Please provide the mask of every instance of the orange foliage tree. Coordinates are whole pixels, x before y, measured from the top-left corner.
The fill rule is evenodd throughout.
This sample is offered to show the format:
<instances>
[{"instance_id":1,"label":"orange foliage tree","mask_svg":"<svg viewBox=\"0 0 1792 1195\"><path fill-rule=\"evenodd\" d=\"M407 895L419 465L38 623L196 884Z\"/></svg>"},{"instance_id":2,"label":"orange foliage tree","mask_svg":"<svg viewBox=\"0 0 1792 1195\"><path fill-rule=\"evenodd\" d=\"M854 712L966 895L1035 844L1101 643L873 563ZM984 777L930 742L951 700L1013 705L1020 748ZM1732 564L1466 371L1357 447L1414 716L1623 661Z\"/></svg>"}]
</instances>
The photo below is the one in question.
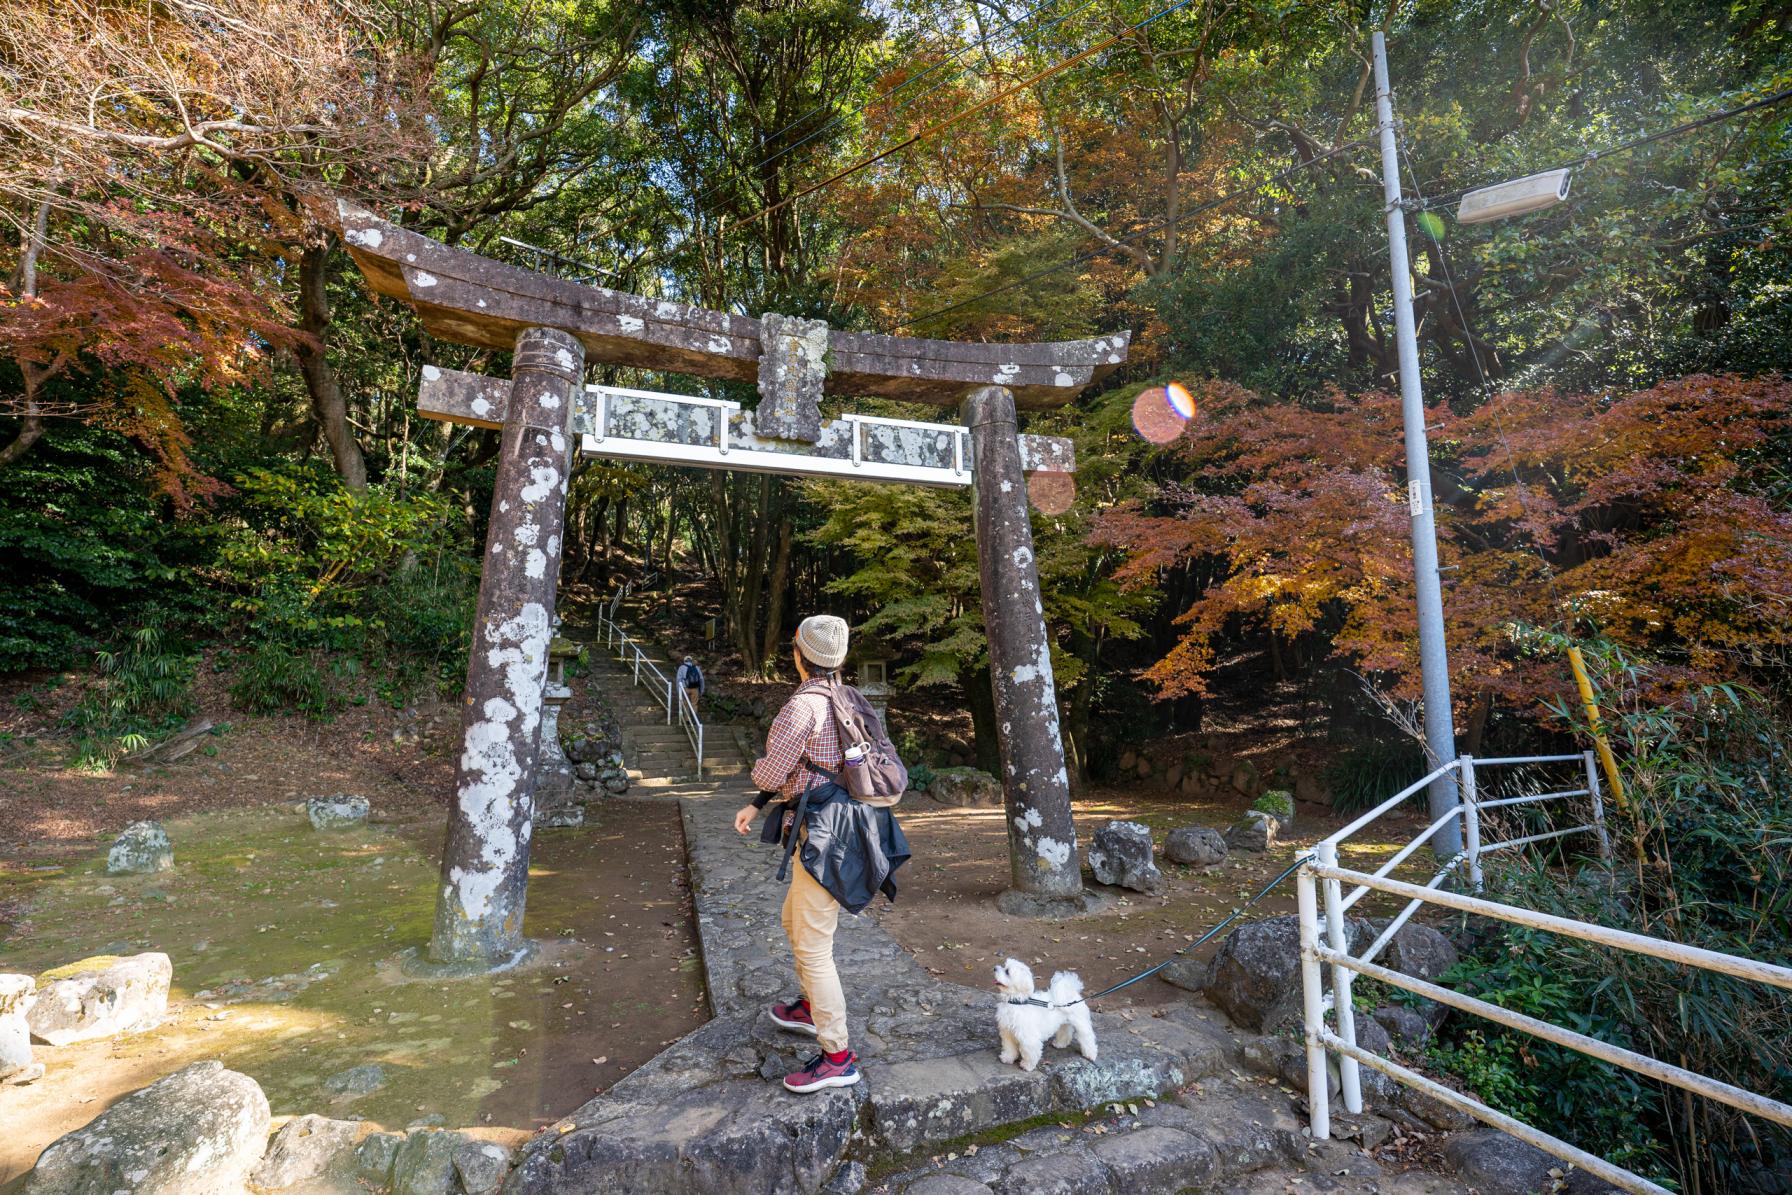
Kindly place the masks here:
<instances>
[{"instance_id":1,"label":"orange foliage tree","mask_svg":"<svg viewBox=\"0 0 1792 1195\"><path fill-rule=\"evenodd\" d=\"M1571 396L1547 390L1499 396L1466 417L1434 410L1434 479L1454 691L1469 709L1471 742L1494 702L1531 714L1566 687L1560 661L1526 654L1522 627L1594 631L1671 663L1653 677L1661 685L1743 676L1778 659L1792 643L1792 503L1792 384L1783 379L1694 376L1619 395ZM1311 406L1268 402L1234 385L1206 385L1199 418L1175 449L1188 481L1108 512L1094 532L1096 541L1126 550L1123 583L1148 586L1168 569L1198 566L1213 580L1178 617L1180 639L1144 675L1166 696L1203 692L1221 633L1264 631L1287 640L1319 631L1337 659L1381 680L1399 698L1417 698L1419 673L1398 399L1386 393L1332 394Z\"/></svg>"},{"instance_id":2,"label":"orange foliage tree","mask_svg":"<svg viewBox=\"0 0 1792 1195\"><path fill-rule=\"evenodd\" d=\"M212 485L189 464L178 408L182 389L233 384L255 372L279 347L306 351L310 338L289 329L283 294L304 244L318 239L299 202L312 190L379 190L427 158L427 82L404 57L383 48L371 14L337 0L110 0L78 5L19 0L0 7L0 214L18 233L0 285L0 351L16 368L16 386L0 382L0 412L18 419L15 435L0 451L0 466L27 452L50 417L74 417L113 426L139 442L156 460L161 487L182 504Z\"/></svg>"}]
</instances>

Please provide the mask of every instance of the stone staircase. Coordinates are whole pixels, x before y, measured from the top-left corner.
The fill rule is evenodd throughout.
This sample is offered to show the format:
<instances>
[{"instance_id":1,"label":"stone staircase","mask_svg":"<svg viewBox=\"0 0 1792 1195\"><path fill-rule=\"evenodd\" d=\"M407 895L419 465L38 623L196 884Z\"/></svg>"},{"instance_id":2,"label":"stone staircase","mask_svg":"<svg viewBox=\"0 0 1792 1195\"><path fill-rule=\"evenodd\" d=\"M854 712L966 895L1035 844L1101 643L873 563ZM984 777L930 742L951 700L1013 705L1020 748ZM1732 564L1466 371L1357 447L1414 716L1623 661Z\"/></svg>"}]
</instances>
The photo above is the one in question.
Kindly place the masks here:
<instances>
[{"instance_id":1,"label":"stone staircase","mask_svg":"<svg viewBox=\"0 0 1792 1195\"><path fill-rule=\"evenodd\" d=\"M650 688L635 683L633 668L609 655L598 641L590 641L591 683L597 685L609 701L621 725L624 759L633 789L647 791L689 787L696 776L695 753L684 727L667 721L666 712ZM702 780L707 784L739 780L749 768L730 726L707 725ZM674 675L676 664L656 649L650 654L655 665L667 676Z\"/></svg>"}]
</instances>

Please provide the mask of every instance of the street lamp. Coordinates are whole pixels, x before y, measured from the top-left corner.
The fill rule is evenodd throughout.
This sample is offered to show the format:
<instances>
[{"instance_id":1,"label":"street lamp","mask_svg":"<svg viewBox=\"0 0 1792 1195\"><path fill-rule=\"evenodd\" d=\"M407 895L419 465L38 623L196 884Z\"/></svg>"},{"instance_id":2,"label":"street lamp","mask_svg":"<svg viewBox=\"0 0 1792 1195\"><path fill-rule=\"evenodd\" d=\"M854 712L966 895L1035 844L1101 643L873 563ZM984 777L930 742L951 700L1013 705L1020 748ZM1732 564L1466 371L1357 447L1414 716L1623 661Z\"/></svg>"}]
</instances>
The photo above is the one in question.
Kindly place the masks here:
<instances>
[{"instance_id":1,"label":"street lamp","mask_svg":"<svg viewBox=\"0 0 1792 1195\"><path fill-rule=\"evenodd\" d=\"M1496 184L1470 191L1462 197L1457 213L1458 223L1475 224L1526 214L1554 206L1567 200L1571 183L1572 168L1563 167Z\"/></svg>"}]
</instances>

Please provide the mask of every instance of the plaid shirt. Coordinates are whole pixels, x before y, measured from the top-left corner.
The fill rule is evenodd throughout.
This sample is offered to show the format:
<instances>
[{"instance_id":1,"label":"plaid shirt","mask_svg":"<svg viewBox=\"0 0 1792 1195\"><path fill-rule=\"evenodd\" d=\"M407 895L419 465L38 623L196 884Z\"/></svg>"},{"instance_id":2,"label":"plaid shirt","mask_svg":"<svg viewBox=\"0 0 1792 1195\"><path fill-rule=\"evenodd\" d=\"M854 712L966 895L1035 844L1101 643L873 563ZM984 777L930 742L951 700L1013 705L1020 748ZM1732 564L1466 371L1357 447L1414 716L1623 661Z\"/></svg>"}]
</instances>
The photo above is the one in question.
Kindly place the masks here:
<instances>
[{"instance_id":1,"label":"plaid shirt","mask_svg":"<svg viewBox=\"0 0 1792 1195\"><path fill-rule=\"evenodd\" d=\"M752 781L761 791L775 791L787 798L796 798L816 777L801 762L806 758L824 770L837 772L843 765L843 745L827 692L826 682L816 679L802 683L778 714L768 732L765 755L752 766Z\"/></svg>"}]
</instances>

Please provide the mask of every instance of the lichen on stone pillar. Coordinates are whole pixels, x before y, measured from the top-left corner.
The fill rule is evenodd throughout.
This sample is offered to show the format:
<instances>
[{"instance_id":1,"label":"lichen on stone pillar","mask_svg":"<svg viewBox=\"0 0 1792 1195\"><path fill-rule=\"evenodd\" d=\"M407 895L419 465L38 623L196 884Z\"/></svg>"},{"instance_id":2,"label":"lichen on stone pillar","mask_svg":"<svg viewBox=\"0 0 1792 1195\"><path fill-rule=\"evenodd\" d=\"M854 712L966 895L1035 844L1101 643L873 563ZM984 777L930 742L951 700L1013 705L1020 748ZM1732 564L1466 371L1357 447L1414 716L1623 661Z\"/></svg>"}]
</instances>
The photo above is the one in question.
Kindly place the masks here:
<instances>
[{"instance_id":1,"label":"lichen on stone pillar","mask_svg":"<svg viewBox=\"0 0 1792 1195\"><path fill-rule=\"evenodd\" d=\"M820 401L827 369L826 358L829 329L825 321L767 313L761 316L761 352L758 371L759 406L754 416L757 433L763 437L816 443L821 437Z\"/></svg>"}]
</instances>

